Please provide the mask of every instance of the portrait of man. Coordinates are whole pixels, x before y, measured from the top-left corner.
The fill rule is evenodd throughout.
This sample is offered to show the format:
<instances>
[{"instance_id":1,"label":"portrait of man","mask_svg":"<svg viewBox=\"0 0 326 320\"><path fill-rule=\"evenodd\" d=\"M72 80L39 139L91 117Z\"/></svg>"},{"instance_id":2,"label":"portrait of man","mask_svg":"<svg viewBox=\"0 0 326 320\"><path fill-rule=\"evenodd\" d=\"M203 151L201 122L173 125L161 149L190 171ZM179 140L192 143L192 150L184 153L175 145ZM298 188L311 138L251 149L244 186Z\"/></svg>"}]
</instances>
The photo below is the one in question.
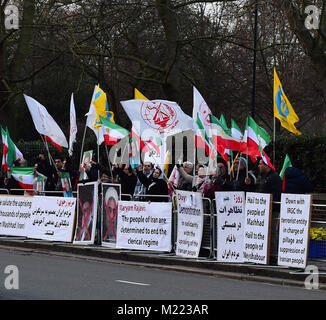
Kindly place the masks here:
<instances>
[{"instance_id":1,"label":"portrait of man","mask_svg":"<svg viewBox=\"0 0 326 320\"><path fill-rule=\"evenodd\" d=\"M91 183L87 183L83 185L78 185L77 196L77 214L75 234L74 243L90 244L94 243L95 235L96 222L97 216L96 214L97 210L97 202L98 194L97 190L98 186L96 181Z\"/></svg>"},{"instance_id":2,"label":"portrait of man","mask_svg":"<svg viewBox=\"0 0 326 320\"><path fill-rule=\"evenodd\" d=\"M83 155L82 162L80 166L80 171L81 169L80 176L80 180L86 180L87 178L87 176L86 171L90 170L91 166L91 162L93 155L93 150L90 150L83 153Z\"/></svg>"},{"instance_id":3,"label":"portrait of man","mask_svg":"<svg viewBox=\"0 0 326 320\"><path fill-rule=\"evenodd\" d=\"M121 195L120 185L112 184L106 184L102 184L103 190L102 221L102 244L108 244L114 246L116 242L117 238L116 239L117 229L116 231L117 225L118 203L120 199Z\"/></svg>"},{"instance_id":4,"label":"portrait of man","mask_svg":"<svg viewBox=\"0 0 326 320\"><path fill-rule=\"evenodd\" d=\"M60 175L62 185L62 189L64 194L64 197L73 197L72 189L71 184L70 176L68 172L61 172Z\"/></svg>"}]
</instances>

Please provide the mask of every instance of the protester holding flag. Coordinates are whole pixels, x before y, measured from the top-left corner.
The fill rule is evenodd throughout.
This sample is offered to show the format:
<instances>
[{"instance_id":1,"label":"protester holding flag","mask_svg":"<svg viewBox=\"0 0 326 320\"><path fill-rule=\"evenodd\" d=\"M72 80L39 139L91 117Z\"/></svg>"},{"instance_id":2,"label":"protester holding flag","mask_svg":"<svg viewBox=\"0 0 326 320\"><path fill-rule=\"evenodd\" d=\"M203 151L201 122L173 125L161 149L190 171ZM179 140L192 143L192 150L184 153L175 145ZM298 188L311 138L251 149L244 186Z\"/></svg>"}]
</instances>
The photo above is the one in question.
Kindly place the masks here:
<instances>
[{"instance_id":1,"label":"protester holding flag","mask_svg":"<svg viewBox=\"0 0 326 320\"><path fill-rule=\"evenodd\" d=\"M6 178L4 182L7 189L11 190L10 194L22 195L21 191L17 190L20 189L24 190L28 189L30 190L34 188L33 184L34 180L34 168L32 167L27 167L28 164L26 160L22 159L16 159L18 160L14 161L12 169L8 169L9 177L10 178ZM13 189L18 189L14 191L13 190ZM29 194L31 193L26 193Z\"/></svg>"},{"instance_id":2,"label":"protester holding flag","mask_svg":"<svg viewBox=\"0 0 326 320\"><path fill-rule=\"evenodd\" d=\"M178 170L179 174L178 175L178 180L176 185L175 186L171 180L170 182L171 176L169 179L169 184L172 189L175 188L178 190L191 191L192 189L192 181L193 165L191 162L187 161L183 163L182 168L178 165L179 166L175 166L175 170ZM185 175L179 173L182 169L187 175L191 176L191 180L190 178L186 178ZM172 177L172 172L171 175Z\"/></svg>"},{"instance_id":3,"label":"protester holding flag","mask_svg":"<svg viewBox=\"0 0 326 320\"><path fill-rule=\"evenodd\" d=\"M168 187L166 182L165 179L158 178L161 176L162 172L161 168L156 168L153 173L153 175L148 178L146 176L143 172L143 166L141 165L140 164L137 170L137 175L139 180L146 188L146 195L155 195L168 196ZM149 201L158 202L164 202L168 201L168 197L147 197L148 202Z\"/></svg>"},{"instance_id":4,"label":"protester holding flag","mask_svg":"<svg viewBox=\"0 0 326 320\"><path fill-rule=\"evenodd\" d=\"M273 195L273 201L280 201L280 199L282 191L282 181L278 173L265 163L263 159L260 159L259 162L258 166L260 174L260 175L257 180L256 188L256 192L264 193L268 193Z\"/></svg>"},{"instance_id":5,"label":"protester holding flag","mask_svg":"<svg viewBox=\"0 0 326 320\"><path fill-rule=\"evenodd\" d=\"M250 171L249 170L247 175L247 171L248 164L247 160L243 157L239 157L241 158L236 158L233 163L233 168L234 178L226 183L225 186L225 190L230 191L235 191L254 192L255 188L256 176Z\"/></svg>"},{"instance_id":6,"label":"protester holding flag","mask_svg":"<svg viewBox=\"0 0 326 320\"><path fill-rule=\"evenodd\" d=\"M142 184L142 182L138 179L134 193L135 197L137 197L138 200L141 200L141 195L145 195L146 193L146 186ZM154 171L153 164L150 162L144 162L143 171L143 172L146 177L146 178L150 179Z\"/></svg>"}]
</instances>

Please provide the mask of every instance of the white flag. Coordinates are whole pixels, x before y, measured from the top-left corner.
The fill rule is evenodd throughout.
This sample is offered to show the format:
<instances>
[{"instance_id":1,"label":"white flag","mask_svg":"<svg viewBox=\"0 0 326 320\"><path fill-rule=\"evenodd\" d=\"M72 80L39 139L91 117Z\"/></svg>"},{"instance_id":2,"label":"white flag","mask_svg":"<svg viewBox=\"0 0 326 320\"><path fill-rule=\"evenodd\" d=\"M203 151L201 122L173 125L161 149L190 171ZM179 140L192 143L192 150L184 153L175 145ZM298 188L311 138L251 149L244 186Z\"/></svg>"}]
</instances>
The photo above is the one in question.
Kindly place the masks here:
<instances>
[{"instance_id":1,"label":"white flag","mask_svg":"<svg viewBox=\"0 0 326 320\"><path fill-rule=\"evenodd\" d=\"M207 104L199 92L194 86L193 89L193 120L195 124L195 129L199 129L197 123L197 116L198 116L201 122L205 132L210 138L211 134L211 130L210 117L211 111Z\"/></svg>"},{"instance_id":2,"label":"white flag","mask_svg":"<svg viewBox=\"0 0 326 320\"><path fill-rule=\"evenodd\" d=\"M72 156L73 150L73 144L76 140L77 129L76 118L76 114L74 102L74 97L72 92L70 106L70 133L69 144L69 148L68 152L70 156Z\"/></svg>"},{"instance_id":3,"label":"white flag","mask_svg":"<svg viewBox=\"0 0 326 320\"><path fill-rule=\"evenodd\" d=\"M48 137L56 144L63 147L68 148L68 143L64 134L58 125L52 117L48 112L44 106L34 99L24 94L24 97L30 112L36 129L40 134Z\"/></svg>"},{"instance_id":4,"label":"white flag","mask_svg":"<svg viewBox=\"0 0 326 320\"><path fill-rule=\"evenodd\" d=\"M95 100L97 89L99 87L95 86L90 105L90 107L89 112L85 115L87 116L86 125L93 131L97 138L97 144L100 145L104 142L104 138L102 126L98 127L95 128L97 118L97 114L95 106L93 103L94 99Z\"/></svg>"},{"instance_id":5,"label":"white flag","mask_svg":"<svg viewBox=\"0 0 326 320\"><path fill-rule=\"evenodd\" d=\"M155 100L151 101L147 100L137 100L122 101L121 104L126 112L132 123L138 125L140 130L139 131L140 135L143 140L147 140L151 137L155 137L159 136L164 137L185 131L193 128L193 121L191 117L184 113L178 104L174 102L163 100Z\"/></svg>"}]
</instances>

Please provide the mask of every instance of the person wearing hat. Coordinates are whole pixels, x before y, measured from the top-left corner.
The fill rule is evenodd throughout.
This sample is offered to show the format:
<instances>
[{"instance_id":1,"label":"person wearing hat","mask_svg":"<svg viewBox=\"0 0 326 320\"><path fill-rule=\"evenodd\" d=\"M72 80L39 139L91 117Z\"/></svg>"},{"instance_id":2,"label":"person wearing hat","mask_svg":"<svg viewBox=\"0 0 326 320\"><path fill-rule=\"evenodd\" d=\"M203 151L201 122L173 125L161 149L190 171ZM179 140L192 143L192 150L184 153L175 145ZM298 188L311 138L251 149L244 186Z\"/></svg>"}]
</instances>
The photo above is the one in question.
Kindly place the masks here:
<instances>
[{"instance_id":1,"label":"person wearing hat","mask_svg":"<svg viewBox=\"0 0 326 320\"><path fill-rule=\"evenodd\" d=\"M233 164L233 173L234 177L228 182L225 185L225 190L230 191L235 191L254 192L255 190L256 177L254 175L250 170L247 175L247 168L248 164L246 159L244 157L240 157L235 160Z\"/></svg>"},{"instance_id":2,"label":"person wearing hat","mask_svg":"<svg viewBox=\"0 0 326 320\"><path fill-rule=\"evenodd\" d=\"M260 173L260 175L256 185L256 190L254 191L261 193L269 193L273 195L273 200L276 201L280 201L282 190L282 181L278 173L271 168L265 163L264 163L263 159L260 159L258 164L258 168Z\"/></svg>"}]
</instances>

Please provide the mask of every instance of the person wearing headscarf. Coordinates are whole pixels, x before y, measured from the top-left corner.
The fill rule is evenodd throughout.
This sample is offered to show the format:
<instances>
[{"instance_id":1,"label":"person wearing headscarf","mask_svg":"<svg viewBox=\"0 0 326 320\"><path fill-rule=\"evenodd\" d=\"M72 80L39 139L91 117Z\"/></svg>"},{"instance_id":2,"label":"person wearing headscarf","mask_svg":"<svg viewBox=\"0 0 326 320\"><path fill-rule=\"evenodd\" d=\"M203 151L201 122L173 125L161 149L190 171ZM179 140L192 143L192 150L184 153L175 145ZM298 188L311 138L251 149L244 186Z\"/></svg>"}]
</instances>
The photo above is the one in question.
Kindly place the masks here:
<instances>
[{"instance_id":1,"label":"person wearing headscarf","mask_svg":"<svg viewBox=\"0 0 326 320\"><path fill-rule=\"evenodd\" d=\"M160 168L156 168L153 173L150 177L147 177L143 171L143 166L141 165L140 164L137 170L137 176L140 181L146 188L146 195L149 195L146 200L148 201L157 202L167 202L168 200L168 187L166 181L159 177L162 175L162 171ZM156 198L155 195L159 195ZM159 197L162 196L164 197Z\"/></svg>"}]
</instances>

